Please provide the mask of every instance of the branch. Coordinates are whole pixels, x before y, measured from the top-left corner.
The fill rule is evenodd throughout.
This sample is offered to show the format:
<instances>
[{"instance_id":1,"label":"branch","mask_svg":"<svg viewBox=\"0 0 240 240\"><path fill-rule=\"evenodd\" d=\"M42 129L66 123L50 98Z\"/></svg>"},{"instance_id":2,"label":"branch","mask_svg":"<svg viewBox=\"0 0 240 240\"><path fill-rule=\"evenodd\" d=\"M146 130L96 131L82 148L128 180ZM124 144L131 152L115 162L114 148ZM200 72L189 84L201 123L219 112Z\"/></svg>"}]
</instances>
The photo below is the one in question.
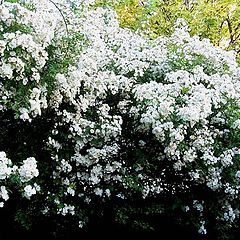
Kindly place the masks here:
<instances>
[{"instance_id":1,"label":"branch","mask_svg":"<svg viewBox=\"0 0 240 240\"><path fill-rule=\"evenodd\" d=\"M238 23L238 24L235 28L234 30L233 37L237 34L237 30L239 29L240 25L240 23ZM239 37L234 38L237 39Z\"/></svg>"},{"instance_id":2,"label":"branch","mask_svg":"<svg viewBox=\"0 0 240 240\"><path fill-rule=\"evenodd\" d=\"M234 41L233 36L232 27L231 22L229 18L229 15L226 19L227 23L230 36L230 43L232 43Z\"/></svg>"},{"instance_id":3,"label":"branch","mask_svg":"<svg viewBox=\"0 0 240 240\"><path fill-rule=\"evenodd\" d=\"M50 0L49 0L56 8L58 10L62 17L65 25L67 34L69 35L69 32L67 23L66 19L61 10L54 1Z\"/></svg>"},{"instance_id":4,"label":"branch","mask_svg":"<svg viewBox=\"0 0 240 240\"><path fill-rule=\"evenodd\" d=\"M239 29L240 25L240 23L238 23L238 24L234 30L235 32Z\"/></svg>"},{"instance_id":5,"label":"branch","mask_svg":"<svg viewBox=\"0 0 240 240\"><path fill-rule=\"evenodd\" d=\"M221 23L221 24L218 31L220 37L222 29L223 25L226 20L224 19ZM218 42L218 46L219 46L221 38L219 38Z\"/></svg>"},{"instance_id":6,"label":"branch","mask_svg":"<svg viewBox=\"0 0 240 240\"><path fill-rule=\"evenodd\" d=\"M184 0L183 3L187 8L188 10L190 7L190 5L189 0Z\"/></svg>"},{"instance_id":7,"label":"branch","mask_svg":"<svg viewBox=\"0 0 240 240\"><path fill-rule=\"evenodd\" d=\"M240 37L240 33L233 39L232 43L233 43Z\"/></svg>"}]
</instances>

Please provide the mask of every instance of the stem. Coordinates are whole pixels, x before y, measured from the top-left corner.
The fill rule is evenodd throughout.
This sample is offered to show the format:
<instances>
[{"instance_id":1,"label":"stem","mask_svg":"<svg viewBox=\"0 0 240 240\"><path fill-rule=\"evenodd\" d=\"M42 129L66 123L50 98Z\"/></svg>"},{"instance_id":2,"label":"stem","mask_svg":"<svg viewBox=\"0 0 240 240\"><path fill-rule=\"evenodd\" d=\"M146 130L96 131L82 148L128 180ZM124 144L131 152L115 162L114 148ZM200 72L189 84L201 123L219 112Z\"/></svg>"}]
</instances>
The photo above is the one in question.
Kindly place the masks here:
<instances>
[{"instance_id":1,"label":"stem","mask_svg":"<svg viewBox=\"0 0 240 240\"><path fill-rule=\"evenodd\" d=\"M228 28L230 36L230 43L232 43L234 41L233 36L232 27L231 22L229 18L229 15L226 19L228 26Z\"/></svg>"},{"instance_id":2,"label":"stem","mask_svg":"<svg viewBox=\"0 0 240 240\"><path fill-rule=\"evenodd\" d=\"M67 34L69 35L69 32L67 23L66 19L61 10L54 1L50 0L49 0L56 8L58 10L62 17L63 18L66 29Z\"/></svg>"},{"instance_id":3,"label":"stem","mask_svg":"<svg viewBox=\"0 0 240 240\"><path fill-rule=\"evenodd\" d=\"M183 3L188 9L189 7L189 0L184 0Z\"/></svg>"},{"instance_id":4,"label":"stem","mask_svg":"<svg viewBox=\"0 0 240 240\"><path fill-rule=\"evenodd\" d=\"M227 20L224 19L221 23L221 25L220 25L218 33L219 33L219 37L221 34L222 29L224 22ZM219 46L221 38L219 38L218 42L218 46Z\"/></svg>"}]
</instances>

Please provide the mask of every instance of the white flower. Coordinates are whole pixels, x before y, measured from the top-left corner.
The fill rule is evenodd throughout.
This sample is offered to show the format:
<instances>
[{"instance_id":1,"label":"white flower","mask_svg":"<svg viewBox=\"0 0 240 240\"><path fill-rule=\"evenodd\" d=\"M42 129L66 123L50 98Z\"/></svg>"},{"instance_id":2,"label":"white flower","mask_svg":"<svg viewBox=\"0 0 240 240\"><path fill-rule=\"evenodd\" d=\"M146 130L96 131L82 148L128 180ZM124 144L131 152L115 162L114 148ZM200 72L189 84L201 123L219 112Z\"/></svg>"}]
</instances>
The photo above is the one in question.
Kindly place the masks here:
<instances>
[{"instance_id":1,"label":"white flower","mask_svg":"<svg viewBox=\"0 0 240 240\"><path fill-rule=\"evenodd\" d=\"M23 161L23 165L20 167L18 171L19 171L20 178L22 182L26 182L39 175L39 172L37 168L37 162L35 158L34 157L30 157Z\"/></svg>"},{"instance_id":2,"label":"white flower","mask_svg":"<svg viewBox=\"0 0 240 240\"><path fill-rule=\"evenodd\" d=\"M0 74L4 77L9 78L7 79L11 79L13 75L13 70L10 64L3 63L0 67Z\"/></svg>"},{"instance_id":3,"label":"white flower","mask_svg":"<svg viewBox=\"0 0 240 240\"><path fill-rule=\"evenodd\" d=\"M32 185L28 185L24 187L24 191L23 195L28 199L30 199L32 195L35 195L36 194L36 190L35 187L30 186Z\"/></svg>"},{"instance_id":4,"label":"white flower","mask_svg":"<svg viewBox=\"0 0 240 240\"><path fill-rule=\"evenodd\" d=\"M20 115L20 119L25 120L23 121L28 120L30 121L31 120L29 114L29 110L25 108L20 108L19 110L21 114Z\"/></svg>"},{"instance_id":5,"label":"white flower","mask_svg":"<svg viewBox=\"0 0 240 240\"><path fill-rule=\"evenodd\" d=\"M203 234L201 235L206 235L207 233L207 231L205 227L205 221L201 221L200 223L201 225L198 231L198 233Z\"/></svg>"},{"instance_id":6,"label":"white flower","mask_svg":"<svg viewBox=\"0 0 240 240\"><path fill-rule=\"evenodd\" d=\"M0 54L1 56L4 52L6 47L6 42L2 40L0 40Z\"/></svg>"},{"instance_id":7,"label":"white flower","mask_svg":"<svg viewBox=\"0 0 240 240\"><path fill-rule=\"evenodd\" d=\"M79 221L78 224L79 228L83 228L83 227L85 224L85 222L81 221Z\"/></svg>"},{"instance_id":8,"label":"white flower","mask_svg":"<svg viewBox=\"0 0 240 240\"><path fill-rule=\"evenodd\" d=\"M237 171L235 175L238 181L240 181L240 171Z\"/></svg>"},{"instance_id":9,"label":"white flower","mask_svg":"<svg viewBox=\"0 0 240 240\"><path fill-rule=\"evenodd\" d=\"M8 192L5 186L1 186L0 189L0 196L3 200L7 201L9 198Z\"/></svg>"},{"instance_id":10,"label":"white flower","mask_svg":"<svg viewBox=\"0 0 240 240\"><path fill-rule=\"evenodd\" d=\"M5 178L9 177L12 172L12 170L13 170L11 166L12 164L11 160L6 157L6 153L4 152L0 152L0 180L7 179Z\"/></svg>"},{"instance_id":11,"label":"white flower","mask_svg":"<svg viewBox=\"0 0 240 240\"><path fill-rule=\"evenodd\" d=\"M75 213L75 207L70 205L68 205L64 203L64 207L60 209L59 208L59 213L60 213L64 216L68 214L74 215Z\"/></svg>"},{"instance_id":12,"label":"white flower","mask_svg":"<svg viewBox=\"0 0 240 240\"><path fill-rule=\"evenodd\" d=\"M71 196L75 196L75 190L70 187L67 188L67 193L71 195Z\"/></svg>"},{"instance_id":13,"label":"white flower","mask_svg":"<svg viewBox=\"0 0 240 240\"><path fill-rule=\"evenodd\" d=\"M94 191L94 192L96 195L101 197L103 194L103 190L99 188L95 188Z\"/></svg>"}]
</instances>

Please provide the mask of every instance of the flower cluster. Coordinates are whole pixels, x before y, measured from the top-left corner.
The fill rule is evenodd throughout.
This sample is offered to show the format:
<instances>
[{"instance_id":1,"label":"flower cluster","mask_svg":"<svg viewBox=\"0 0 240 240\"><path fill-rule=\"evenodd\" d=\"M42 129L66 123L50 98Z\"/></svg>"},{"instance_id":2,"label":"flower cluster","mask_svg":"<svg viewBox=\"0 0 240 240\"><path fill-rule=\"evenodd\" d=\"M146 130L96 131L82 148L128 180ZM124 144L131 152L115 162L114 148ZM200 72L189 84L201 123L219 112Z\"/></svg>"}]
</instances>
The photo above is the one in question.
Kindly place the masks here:
<instances>
[{"instance_id":1,"label":"flower cluster","mask_svg":"<svg viewBox=\"0 0 240 240\"><path fill-rule=\"evenodd\" d=\"M22 182L26 182L39 175L39 172L37 168L37 163L35 159L36 158L30 157L23 161L23 165L20 167L18 171L19 171L20 178Z\"/></svg>"},{"instance_id":2,"label":"flower cluster","mask_svg":"<svg viewBox=\"0 0 240 240\"><path fill-rule=\"evenodd\" d=\"M52 61L56 64L56 57L59 61L67 57L58 49L65 49L68 42L66 39L70 33L75 29L68 29L66 25L70 22L71 26L80 27L77 23L76 18L71 11L70 2L66 0L61 1L57 4L53 1L44 0L40 1L34 0L32 1L17 1L13 2L3 1L0 7L0 75L1 73L0 84L1 88L0 95L1 99L0 104L0 110L14 109L16 116L20 116L21 119L31 121L32 118L42 114L42 111L47 108L47 93L55 83L51 81L51 71L55 71ZM60 11L58 4L64 6Z\"/></svg>"},{"instance_id":3,"label":"flower cluster","mask_svg":"<svg viewBox=\"0 0 240 240\"><path fill-rule=\"evenodd\" d=\"M23 195L24 196L30 199L31 195L36 194L36 190L39 191L40 187L35 183L33 187L30 185L25 186L25 183L38 176L38 171L36 162L35 158L31 157L24 160L22 165L19 167L13 164L11 160L7 158L7 156L5 152L0 152L0 184L1 186L0 189L0 199L7 201L9 198L8 187L11 187L11 182L14 182L14 180L19 179L19 183L17 180L20 190L24 190ZM4 202L0 202L0 207L4 207ZM6 184L6 186L2 185L1 184Z\"/></svg>"},{"instance_id":4,"label":"flower cluster","mask_svg":"<svg viewBox=\"0 0 240 240\"><path fill-rule=\"evenodd\" d=\"M3 180L9 177L14 169L11 166L12 164L11 160L6 157L6 153L4 152L0 152L0 179Z\"/></svg>"}]
</instances>

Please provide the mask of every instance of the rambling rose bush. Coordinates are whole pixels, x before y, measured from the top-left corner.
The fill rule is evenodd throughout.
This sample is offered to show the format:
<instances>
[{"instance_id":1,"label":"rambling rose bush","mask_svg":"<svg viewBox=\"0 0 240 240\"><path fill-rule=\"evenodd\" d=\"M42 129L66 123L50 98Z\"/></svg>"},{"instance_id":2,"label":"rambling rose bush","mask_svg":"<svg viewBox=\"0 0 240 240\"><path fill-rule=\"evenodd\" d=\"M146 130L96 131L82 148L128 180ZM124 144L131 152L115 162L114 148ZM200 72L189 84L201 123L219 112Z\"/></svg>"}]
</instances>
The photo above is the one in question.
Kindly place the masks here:
<instances>
[{"instance_id":1,"label":"rambling rose bush","mask_svg":"<svg viewBox=\"0 0 240 240\"><path fill-rule=\"evenodd\" d=\"M93 209L98 209L109 204L113 204L117 220L123 223L130 223L135 203L142 202L142 209L151 214L169 214L176 213L179 218L186 219L196 226L199 233L205 235L209 226L215 225L220 228L231 227L236 223L239 216L240 161L240 69L237 65L234 52L227 52L213 46L208 40L189 35L186 23L180 19L176 22L174 34L170 37L151 40L142 37L126 29L120 29L114 12L108 9L100 8L93 10L85 5L64 4L45 8L51 5L51 1L38 1L31 5L20 0L19 3L4 3L1 7L1 58L0 72L1 84L1 118L3 129L0 142L1 158L0 178L2 199L7 200L9 195L6 191L15 183L23 194L22 201L27 201L29 217L63 215L80 227L84 227L93 214ZM42 20L35 22L35 13ZM67 27L68 40L63 38ZM14 140L11 135L14 130L17 136ZM54 60L61 62L53 67ZM56 18L61 22L60 26L56 24ZM11 175L16 176L8 182Z\"/></svg>"}]
</instances>

